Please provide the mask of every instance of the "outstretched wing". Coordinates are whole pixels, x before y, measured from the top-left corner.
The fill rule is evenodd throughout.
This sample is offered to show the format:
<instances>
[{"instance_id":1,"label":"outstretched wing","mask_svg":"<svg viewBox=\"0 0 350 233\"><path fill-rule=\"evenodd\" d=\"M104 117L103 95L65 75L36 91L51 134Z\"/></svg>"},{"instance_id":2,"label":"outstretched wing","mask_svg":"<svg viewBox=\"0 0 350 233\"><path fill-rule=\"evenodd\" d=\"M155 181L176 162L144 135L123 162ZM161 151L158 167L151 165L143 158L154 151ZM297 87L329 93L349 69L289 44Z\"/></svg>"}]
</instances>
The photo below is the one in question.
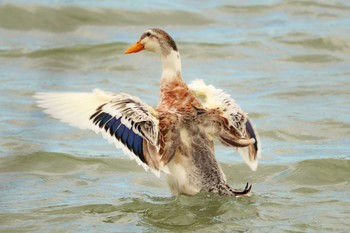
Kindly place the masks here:
<instances>
[{"instance_id":1,"label":"outstretched wing","mask_svg":"<svg viewBox=\"0 0 350 233\"><path fill-rule=\"evenodd\" d=\"M240 154L253 171L257 169L257 161L260 156L260 140L257 131L245 112L235 103L234 99L230 97L230 95L211 85L207 85L201 80L194 80L189 86L193 93L203 102L203 106L212 114L215 122L220 125L220 131L216 133L223 144L229 146L237 147Z\"/></svg>"},{"instance_id":2,"label":"outstretched wing","mask_svg":"<svg viewBox=\"0 0 350 233\"><path fill-rule=\"evenodd\" d=\"M97 133L101 133L110 143L114 143L117 148L120 148L146 170L150 168L155 174L159 176L160 166L160 160L158 144L158 122L155 110L137 98L126 94L115 94L104 92L96 89L91 93L37 93L33 96L37 99L38 106L44 108L44 112L61 121L82 129L91 129Z\"/></svg>"}]
</instances>

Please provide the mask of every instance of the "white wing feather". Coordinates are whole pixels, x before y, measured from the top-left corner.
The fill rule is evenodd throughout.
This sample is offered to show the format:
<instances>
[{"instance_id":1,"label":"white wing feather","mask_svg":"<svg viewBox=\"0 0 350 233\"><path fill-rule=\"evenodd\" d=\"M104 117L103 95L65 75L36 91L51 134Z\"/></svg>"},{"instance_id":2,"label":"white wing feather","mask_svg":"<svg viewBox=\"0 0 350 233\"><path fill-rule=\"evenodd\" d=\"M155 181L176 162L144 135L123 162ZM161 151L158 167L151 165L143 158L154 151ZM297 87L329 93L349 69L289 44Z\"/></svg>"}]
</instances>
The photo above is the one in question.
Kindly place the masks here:
<instances>
[{"instance_id":1,"label":"white wing feather","mask_svg":"<svg viewBox=\"0 0 350 233\"><path fill-rule=\"evenodd\" d=\"M113 95L108 95L97 89L96 89L91 93L84 93L66 92L62 93L58 92L47 93L41 92L36 93L33 97L37 99L37 105L45 110L44 112L61 121L67 123L72 126L77 127L81 129L94 129L89 118L95 111L97 107L110 101L113 99Z\"/></svg>"},{"instance_id":2,"label":"white wing feather","mask_svg":"<svg viewBox=\"0 0 350 233\"><path fill-rule=\"evenodd\" d=\"M203 80L196 79L188 86L196 95L204 100L203 107L210 109L217 109L221 111L224 117L226 117L232 127L233 127L244 137L244 131L239 123L240 123L241 118L246 118L247 114L242 110L238 104L236 104L234 99L230 97L230 95L221 90L216 88L212 85L206 85Z\"/></svg>"},{"instance_id":3,"label":"white wing feather","mask_svg":"<svg viewBox=\"0 0 350 233\"><path fill-rule=\"evenodd\" d=\"M159 177L159 170L150 167L139 158L135 153L119 140L102 127L94 123L91 117L98 112L98 109L107 114L116 118L120 118L122 124L134 133L140 136L156 147L158 138L158 120L154 117L155 111L149 106L143 103L136 97L125 94L113 94L96 89L91 93L76 93L72 92L64 93L46 93L40 92L33 95L37 100L38 106L44 109L44 112L61 121L82 129L89 129L102 134L103 137L120 149L132 159L133 159L146 170L151 169ZM141 124L148 123L147 128L137 129L132 125Z\"/></svg>"},{"instance_id":4,"label":"white wing feather","mask_svg":"<svg viewBox=\"0 0 350 233\"><path fill-rule=\"evenodd\" d=\"M247 114L244 112L231 96L220 89L215 88L213 85L209 85L205 84L203 80L196 79L188 86L194 94L203 101L203 107L210 109L216 109L221 111L223 116L227 119L230 125L236 129L236 132L240 133L240 137L245 137L247 132L246 125L248 118ZM252 161L249 155L248 147L243 147L237 149L239 153L252 170L257 170L257 160L261 157L260 148L260 140L257 131L250 120L249 123L253 129L254 137L256 141L257 149L256 159Z\"/></svg>"}]
</instances>

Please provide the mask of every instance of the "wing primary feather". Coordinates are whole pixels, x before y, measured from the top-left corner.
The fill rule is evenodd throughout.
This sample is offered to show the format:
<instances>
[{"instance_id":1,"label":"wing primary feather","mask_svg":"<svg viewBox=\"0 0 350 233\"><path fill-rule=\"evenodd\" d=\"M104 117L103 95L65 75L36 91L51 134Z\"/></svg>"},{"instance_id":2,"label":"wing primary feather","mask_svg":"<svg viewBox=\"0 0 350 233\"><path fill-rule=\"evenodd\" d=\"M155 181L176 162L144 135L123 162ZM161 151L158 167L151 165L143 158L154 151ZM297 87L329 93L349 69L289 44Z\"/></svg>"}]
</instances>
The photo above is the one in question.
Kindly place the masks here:
<instances>
[{"instance_id":1,"label":"wing primary feather","mask_svg":"<svg viewBox=\"0 0 350 233\"><path fill-rule=\"evenodd\" d=\"M115 135L118 140L121 140L121 138L126 127L122 124L120 124L120 127L116 130Z\"/></svg>"},{"instance_id":2,"label":"wing primary feather","mask_svg":"<svg viewBox=\"0 0 350 233\"><path fill-rule=\"evenodd\" d=\"M117 120L114 116L110 121L108 121L104 127L104 128L106 131L107 133L108 131Z\"/></svg>"},{"instance_id":3,"label":"wing primary feather","mask_svg":"<svg viewBox=\"0 0 350 233\"><path fill-rule=\"evenodd\" d=\"M97 114L101 113L101 110L96 111L92 116L91 114L90 120L91 120L97 116L95 115L99 115Z\"/></svg>"},{"instance_id":4,"label":"wing primary feather","mask_svg":"<svg viewBox=\"0 0 350 233\"><path fill-rule=\"evenodd\" d=\"M106 113L105 115L101 120L99 126L101 128L113 117L111 115Z\"/></svg>"},{"instance_id":5,"label":"wing primary feather","mask_svg":"<svg viewBox=\"0 0 350 233\"><path fill-rule=\"evenodd\" d=\"M255 134L254 130L249 120L249 118L246 122L246 129L248 132L250 137L255 139L255 143L253 144L256 151L258 151L258 141Z\"/></svg>"},{"instance_id":6,"label":"wing primary feather","mask_svg":"<svg viewBox=\"0 0 350 233\"><path fill-rule=\"evenodd\" d=\"M118 128L121 124L121 118L116 119L116 116L115 118L114 116L113 121L112 123L111 121L106 124L106 126L111 122L111 125L109 129L110 129L110 135L113 136L117 130Z\"/></svg>"},{"instance_id":7,"label":"wing primary feather","mask_svg":"<svg viewBox=\"0 0 350 233\"><path fill-rule=\"evenodd\" d=\"M96 116L93 121L93 122L96 126L102 119L106 114L107 113L102 112Z\"/></svg>"},{"instance_id":8,"label":"wing primary feather","mask_svg":"<svg viewBox=\"0 0 350 233\"><path fill-rule=\"evenodd\" d=\"M123 144L127 144L127 140L128 140L129 133L131 130L126 127L125 128L122 135L121 140Z\"/></svg>"},{"instance_id":9,"label":"wing primary feather","mask_svg":"<svg viewBox=\"0 0 350 233\"><path fill-rule=\"evenodd\" d=\"M133 150L135 154L139 157L141 161L145 162L145 159L143 153L143 141L142 137L136 134L135 135L133 142Z\"/></svg>"},{"instance_id":10,"label":"wing primary feather","mask_svg":"<svg viewBox=\"0 0 350 233\"><path fill-rule=\"evenodd\" d=\"M127 147L131 150L133 151L133 146L132 148L133 144L133 141L135 137L136 134L134 133L132 129L131 128L127 139Z\"/></svg>"}]
</instances>

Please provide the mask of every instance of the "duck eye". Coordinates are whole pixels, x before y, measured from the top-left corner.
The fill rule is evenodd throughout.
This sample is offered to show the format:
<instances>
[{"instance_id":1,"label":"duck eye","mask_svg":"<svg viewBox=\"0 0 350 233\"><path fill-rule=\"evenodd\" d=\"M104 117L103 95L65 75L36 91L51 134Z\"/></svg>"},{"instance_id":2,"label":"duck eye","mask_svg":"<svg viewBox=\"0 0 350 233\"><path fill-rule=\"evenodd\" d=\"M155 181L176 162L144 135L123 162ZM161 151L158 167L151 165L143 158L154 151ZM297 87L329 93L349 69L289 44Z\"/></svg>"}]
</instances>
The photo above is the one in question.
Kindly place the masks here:
<instances>
[{"instance_id":1,"label":"duck eye","mask_svg":"<svg viewBox=\"0 0 350 233\"><path fill-rule=\"evenodd\" d=\"M151 36L151 34L152 33L148 32L146 34L147 37Z\"/></svg>"}]
</instances>

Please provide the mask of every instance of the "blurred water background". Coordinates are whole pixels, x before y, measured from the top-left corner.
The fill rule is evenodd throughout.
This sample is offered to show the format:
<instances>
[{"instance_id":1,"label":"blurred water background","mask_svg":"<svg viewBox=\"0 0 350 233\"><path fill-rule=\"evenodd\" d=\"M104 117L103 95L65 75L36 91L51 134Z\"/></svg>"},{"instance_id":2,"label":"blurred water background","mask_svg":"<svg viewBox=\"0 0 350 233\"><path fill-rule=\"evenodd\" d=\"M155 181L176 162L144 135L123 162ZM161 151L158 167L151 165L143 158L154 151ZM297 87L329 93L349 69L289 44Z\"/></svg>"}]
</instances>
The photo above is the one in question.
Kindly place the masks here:
<instances>
[{"instance_id":1,"label":"blurred water background","mask_svg":"<svg viewBox=\"0 0 350 233\"><path fill-rule=\"evenodd\" d=\"M350 2L345 0L295 1L286 0L216 1L146 1L76 1L13 0L0 2L0 232L252 232L346 232L350 230L350 54ZM234 150L217 146L216 152L229 181L234 187L241 188L248 181L253 183L254 196L247 198L229 198L202 193L194 197L187 196L171 197L163 176L159 179L145 171L98 135L71 127L47 116L35 105L32 95L38 91L89 91L95 88L115 92L124 92L138 96L150 105L157 106L161 66L158 56L146 52L124 56L123 51L136 41L144 30L155 27L163 28L176 40L182 57L184 79L188 82L200 78L230 93L250 116L259 130L263 145L263 156L257 172L251 172Z\"/></svg>"}]
</instances>

